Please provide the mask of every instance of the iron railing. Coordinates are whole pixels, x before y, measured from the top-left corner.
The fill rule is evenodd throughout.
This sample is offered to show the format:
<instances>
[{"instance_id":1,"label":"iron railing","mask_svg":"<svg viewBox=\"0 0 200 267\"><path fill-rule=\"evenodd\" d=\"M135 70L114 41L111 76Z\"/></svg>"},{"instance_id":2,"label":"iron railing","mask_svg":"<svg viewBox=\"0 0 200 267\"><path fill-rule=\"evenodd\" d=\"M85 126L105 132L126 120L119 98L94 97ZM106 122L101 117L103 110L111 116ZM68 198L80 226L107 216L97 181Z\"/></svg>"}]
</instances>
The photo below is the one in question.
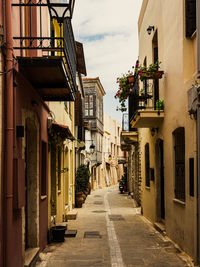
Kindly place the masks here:
<instances>
[{"instance_id":1,"label":"iron railing","mask_svg":"<svg viewBox=\"0 0 200 267\"><path fill-rule=\"evenodd\" d=\"M47 7L46 1L42 0L38 0L36 4L31 0L29 0L28 3L23 3L25 2L20 0L18 4L13 4L13 6L18 7L20 16L19 30L20 36L14 36L14 49L20 51L20 55L22 56L24 55L23 51L38 50L42 51L42 55L49 56L49 57L57 55L63 57L66 68L66 77L68 81L68 84L73 95L75 94L76 88L76 69L77 65L76 62L76 49L74 36L72 27L71 22L71 18L66 18L63 22L63 37L61 32L60 37L55 37L53 33L52 36L44 36L43 32L43 28L42 7ZM28 36L23 36L24 21L22 17L22 10L23 6L29 8L26 24L27 22L28 28ZM37 13L39 17L37 21L39 22L37 36L34 36L33 27L34 17L33 8L39 9ZM62 26L60 23L60 27Z\"/></svg>"}]
</instances>

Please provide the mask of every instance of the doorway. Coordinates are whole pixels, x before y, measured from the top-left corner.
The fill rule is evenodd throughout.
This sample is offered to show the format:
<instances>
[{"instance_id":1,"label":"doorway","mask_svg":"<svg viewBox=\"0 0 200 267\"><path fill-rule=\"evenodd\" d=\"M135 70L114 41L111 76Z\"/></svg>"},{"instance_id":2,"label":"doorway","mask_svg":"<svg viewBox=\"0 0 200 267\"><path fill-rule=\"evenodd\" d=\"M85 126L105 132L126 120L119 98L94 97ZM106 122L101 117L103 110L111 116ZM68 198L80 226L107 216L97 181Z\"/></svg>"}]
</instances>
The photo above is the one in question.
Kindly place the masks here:
<instances>
[{"instance_id":1,"label":"doorway","mask_svg":"<svg viewBox=\"0 0 200 267\"><path fill-rule=\"evenodd\" d=\"M165 195L164 176L164 144L163 140L159 139L158 139L156 143L156 177L157 175L156 184L157 193L156 195L157 201L156 199L157 215L157 221L161 221L165 220Z\"/></svg>"},{"instance_id":2,"label":"doorway","mask_svg":"<svg viewBox=\"0 0 200 267\"><path fill-rule=\"evenodd\" d=\"M25 185L25 196L24 221L24 225L25 233L24 231L25 250L32 248L38 247L39 243L39 188L38 165L38 135L37 126L32 118L26 118L25 125L26 132L25 145Z\"/></svg>"}]
</instances>

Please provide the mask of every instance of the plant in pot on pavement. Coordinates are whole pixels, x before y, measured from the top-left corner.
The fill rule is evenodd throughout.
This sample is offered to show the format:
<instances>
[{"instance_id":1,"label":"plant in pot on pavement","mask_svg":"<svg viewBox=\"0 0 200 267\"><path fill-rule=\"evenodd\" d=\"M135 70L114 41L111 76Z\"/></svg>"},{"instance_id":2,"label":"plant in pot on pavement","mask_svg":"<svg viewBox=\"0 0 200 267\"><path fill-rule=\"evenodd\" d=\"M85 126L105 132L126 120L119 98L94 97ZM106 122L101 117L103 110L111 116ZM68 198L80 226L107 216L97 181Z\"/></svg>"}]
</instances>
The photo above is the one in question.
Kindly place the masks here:
<instances>
[{"instance_id":1,"label":"plant in pot on pavement","mask_svg":"<svg viewBox=\"0 0 200 267\"><path fill-rule=\"evenodd\" d=\"M79 166L76 172L75 179L76 197L76 206L79 208L81 208L84 200L83 196L83 192L87 191L89 183L90 173L89 168L87 167L88 166L83 164Z\"/></svg>"}]
</instances>

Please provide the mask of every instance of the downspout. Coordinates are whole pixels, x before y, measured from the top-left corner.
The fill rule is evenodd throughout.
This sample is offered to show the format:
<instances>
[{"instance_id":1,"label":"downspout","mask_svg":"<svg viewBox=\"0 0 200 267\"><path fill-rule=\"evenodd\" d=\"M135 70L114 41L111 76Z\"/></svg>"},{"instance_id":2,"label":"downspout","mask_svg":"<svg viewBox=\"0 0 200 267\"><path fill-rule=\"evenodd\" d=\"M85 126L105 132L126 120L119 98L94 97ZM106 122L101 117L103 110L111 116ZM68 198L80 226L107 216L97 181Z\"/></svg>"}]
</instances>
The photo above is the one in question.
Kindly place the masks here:
<instances>
[{"instance_id":1,"label":"downspout","mask_svg":"<svg viewBox=\"0 0 200 267\"><path fill-rule=\"evenodd\" d=\"M12 258L12 253L15 251L12 251L12 238L13 240L12 232L13 210L13 136L14 138L13 129L13 72L12 70L6 73L6 89L5 100L6 106L5 113L6 111L5 134L5 209L6 232L5 235L5 267L13 267ZM6 71L12 69L13 65L13 45L12 22L12 15L11 0L5 0L5 23L6 45Z\"/></svg>"},{"instance_id":2,"label":"downspout","mask_svg":"<svg viewBox=\"0 0 200 267\"><path fill-rule=\"evenodd\" d=\"M197 260L200 261L200 92L198 89L200 89L200 88L198 88L197 91L198 96L197 99L197 128L196 132L197 136ZM196 2L196 18L197 38L197 76L199 79L200 75L200 1L198 0Z\"/></svg>"}]
</instances>

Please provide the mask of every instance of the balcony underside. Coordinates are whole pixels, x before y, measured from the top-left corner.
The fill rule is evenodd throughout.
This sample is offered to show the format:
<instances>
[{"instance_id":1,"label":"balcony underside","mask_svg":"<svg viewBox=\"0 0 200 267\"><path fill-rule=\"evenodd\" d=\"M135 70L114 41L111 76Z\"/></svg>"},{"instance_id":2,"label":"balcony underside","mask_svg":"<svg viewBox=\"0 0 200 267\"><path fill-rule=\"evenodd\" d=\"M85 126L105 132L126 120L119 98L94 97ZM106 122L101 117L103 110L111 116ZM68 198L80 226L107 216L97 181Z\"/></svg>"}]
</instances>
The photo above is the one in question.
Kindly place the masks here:
<instances>
[{"instance_id":1,"label":"balcony underside","mask_svg":"<svg viewBox=\"0 0 200 267\"><path fill-rule=\"evenodd\" d=\"M19 66L19 70L23 75L32 85L38 92L41 96L44 101L74 101L75 95L75 88L73 88L72 84L69 80L63 59L62 57L18 57Z\"/></svg>"},{"instance_id":2,"label":"balcony underside","mask_svg":"<svg viewBox=\"0 0 200 267\"><path fill-rule=\"evenodd\" d=\"M139 111L134 117L131 122L131 127L134 128L158 128L162 122L164 118L164 111L150 111L146 110L144 111Z\"/></svg>"},{"instance_id":3,"label":"balcony underside","mask_svg":"<svg viewBox=\"0 0 200 267\"><path fill-rule=\"evenodd\" d=\"M123 142L127 144L133 144L138 142L138 133L136 132L132 132L122 131L121 136L122 143Z\"/></svg>"}]
</instances>

